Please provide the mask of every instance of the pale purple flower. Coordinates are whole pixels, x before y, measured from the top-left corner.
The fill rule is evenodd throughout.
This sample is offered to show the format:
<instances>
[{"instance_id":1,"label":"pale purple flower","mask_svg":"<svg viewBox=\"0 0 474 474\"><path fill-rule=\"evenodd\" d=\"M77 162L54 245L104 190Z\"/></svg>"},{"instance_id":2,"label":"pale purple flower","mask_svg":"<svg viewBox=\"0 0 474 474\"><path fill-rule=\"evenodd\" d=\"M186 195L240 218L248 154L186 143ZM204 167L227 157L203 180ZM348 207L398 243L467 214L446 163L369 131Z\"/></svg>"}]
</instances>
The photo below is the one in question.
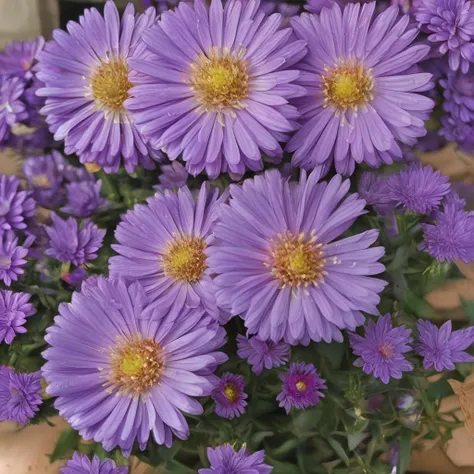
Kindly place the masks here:
<instances>
[{"instance_id":1,"label":"pale purple flower","mask_svg":"<svg viewBox=\"0 0 474 474\"><path fill-rule=\"evenodd\" d=\"M26 258L28 254L28 248L32 240L27 238L25 246L21 246L18 241L18 239L13 231L0 231L0 281L3 281L6 286L10 286L12 282L17 281L20 275L24 274L25 271L22 267L27 263Z\"/></svg>"},{"instance_id":2,"label":"pale purple flower","mask_svg":"<svg viewBox=\"0 0 474 474\"><path fill-rule=\"evenodd\" d=\"M25 86L25 82L20 78L0 75L0 142L7 139L11 131L11 127L15 125L26 118L28 115L25 105L21 99Z\"/></svg>"},{"instance_id":3,"label":"pale purple flower","mask_svg":"<svg viewBox=\"0 0 474 474\"><path fill-rule=\"evenodd\" d=\"M174 161L169 164L164 164L160 166L161 173L158 179L159 179L160 184L154 187L158 190L175 189L181 188L186 185L188 180L189 174L186 169L179 161Z\"/></svg>"},{"instance_id":4,"label":"pale purple flower","mask_svg":"<svg viewBox=\"0 0 474 474\"><path fill-rule=\"evenodd\" d=\"M375 206L377 211L382 214L383 214L394 209L395 205L390 195L387 183L388 175L378 174L374 172L365 172L361 174L357 189L359 196L365 200L367 205Z\"/></svg>"},{"instance_id":5,"label":"pale purple flower","mask_svg":"<svg viewBox=\"0 0 474 474\"><path fill-rule=\"evenodd\" d=\"M0 70L3 75L11 75L27 79L31 79L33 76L32 68L35 62L36 55L41 51L44 46L44 39L42 36L38 36L35 40L19 41L14 41L5 45L4 51L0 54Z\"/></svg>"},{"instance_id":6,"label":"pale purple flower","mask_svg":"<svg viewBox=\"0 0 474 474\"><path fill-rule=\"evenodd\" d=\"M95 454L91 460L87 455L74 452L72 459L67 462L66 466L60 468L61 474L129 474L129 468L125 466L116 467L114 460L108 459L101 460Z\"/></svg>"},{"instance_id":7,"label":"pale purple flower","mask_svg":"<svg viewBox=\"0 0 474 474\"><path fill-rule=\"evenodd\" d=\"M36 207L36 202L31 196L31 191L20 190L20 182L18 178L14 176L9 176L2 174L0 177L0 231L11 230L26 230L28 226L27 220L35 215Z\"/></svg>"},{"instance_id":8,"label":"pale purple flower","mask_svg":"<svg viewBox=\"0 0 474 474\"><path fill-rule=\"evenodd\" d=\"M439 81L444 90L443 93L444 98L443 105L443 109L454 117L464 122L473 124L474 120L474 71L472 69L467 73L448 71L446 78Z\"/></svg>"},{"instance_id":9,"label":"pale purple flower","mask_svg":"<svg viewBox=\"0 0 474 474\"><path fill-rule=\"evenodd\" d=\"M17 334L25 333L28 331L23 326L26 322L27 318L35 314L36 310L33 305L29 301L31 295L26 293L18 292L14 292L7 290L0 289L0 342L11 343Z\"/></svg>"},{"instance_id":10,"label":"pale purple flower","mask_svg":"<svg viewBox=\"0 0 474 474\"><path fill-rule=\"evenodd\" d=\"M245 382L243 376L230 373L227 372L223 374L217 385L210 395L215 402L214 410L217 415L225 418L232 419L241 416L245 411L247 404L246 400L248 396L244 391L245 387Z\"/></svg>"},{"instance_id":11,"label":"pale purple flower","mask_svg":"<svg viewBox=\"0 0 474 474\"><path fill-rule=\"evenodd\" d=\"M66 205L61 208L62 212L78 217L89 217L96 212L106 206L106 201L101 195L101 180L95 181L90 179L88 180L68 183L66 186Z\"/></svg>"}]
</instances>

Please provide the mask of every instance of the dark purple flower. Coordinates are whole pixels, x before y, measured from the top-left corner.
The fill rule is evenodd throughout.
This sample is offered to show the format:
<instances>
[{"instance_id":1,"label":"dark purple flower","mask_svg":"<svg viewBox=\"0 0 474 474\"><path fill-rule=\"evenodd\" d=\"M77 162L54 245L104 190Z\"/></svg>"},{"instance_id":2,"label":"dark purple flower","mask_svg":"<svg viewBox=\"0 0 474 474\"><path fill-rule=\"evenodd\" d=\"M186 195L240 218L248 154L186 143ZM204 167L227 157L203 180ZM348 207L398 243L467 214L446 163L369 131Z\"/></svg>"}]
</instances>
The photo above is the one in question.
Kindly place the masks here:
<instances>
[{"instance_id":1,"label":"dark purple flower","mask_svg":"<svg viewBox=\"0 0 474 474\"><path fill-rule=\"evenodd\" d=\"M450 68L455 71L461 66L461 70L465 73L468 71L470 63L474 61L474 9L469 0L422 0L416 11L416 19L423 28L429 33L428 40L439 45L439 52L443 55L448 53L448 60Z\"/></svg>"},{"instance_id":2,"label":"dark purple flower","mask_svg":"<svg viewBox=\"0 0 474 474\"><path fill-rule=\"evenodd\" d=\"M185 168L179 161L174 161L170 164L161 165L160 168L161 173L158 179L159 179L160 184L154 187L155 189L163 191L167 189L177 189L185 186L188 180L189 175Z\"/></svg>"},{"instance_id":3,"label":"dark purple flower","mask_svg":"<svg viewBox=\"0 0 474 474\"><path fill-rule=\"evenodd\" d=\"M474 70L467 73L448 71L446 78L439 81L444 90L444 94L443 109L454 117L464 122L473 124L474 120Z\"/></svg>"},{"instance_id":4,"label":"dark purple flower","mask_svg":"<svg viewBox=\"0 0 474 474\"><path fill-rule=\"evenodd\" d=\"M202 415L203 407L194 397L210 395L219 380L213 373L218 366L227 360L227 355L217 351L225 342L225 330L200 309L183 308L178 317L170 319L168 310L159 304L151 304L138 281L128 287L122 279L111 280L98 276L93 284L83 283L82 291L74 293L70 304L61 304L54 325L47 330L46 341L52 346L42 354L47 361L42 370L48 384L47 393L56 397L55 406L59 412L84 439L100 442L107 451L119 446L127 457L136 441L141 450L145 448L152 432L155 444L170 446L174 435L183 440L189 436L189 428L183 413Z\"/></svg>"},{"instance_id":5,"label":"dark purple flower","mask_svg":"<svg viewBox=\"0 0 474 474\"><path fill-rule=\"evenodd\" d=\"M61 275L61 279L69 284L69 285L74 286L80 285L87 277L87 272L84 268L80 267L75 269L71 272L69 273L65 273Z\"/></svg>"},{"instance_id":6,"label":"dark purple flower","mask_svg":"<svg viewBox=\"0 0 474 474\"><path fill-rule=\"evenodd\" d=\"M247 361L252 367L252 371L258 375L262 373L264 368L269 369L283 365L288 361L290 353L290 346L286 343L282 341L276 343L272 341L266 341L262 340L257 336L250 338L241 335L237 335L237 345L238 349L237 354L240 358L249 360Z\"/></svg>"},{"instance_id":7,"label":"dark purple flower","mask_svg":"<svg viewBox=\"0 0 474 474\"><path fill-rule=\"evenodd\" d=\"M215 402L214 412L219 416L230 419L241 416L245 412L245 408L247 404L246 400L249 396L244 392L245 386L245 382L243 376L230 373L224 373L221 378L218 384L211 394L212 398Z\"/></svg>"},{"instance_id":8,"label":"dark purple flower","mask_svg":"<svg viewBox=\"0 0 474 474\"><path fill-rule=\"evenodd\" d=\"M0 55L0 69L3 75L11 75L28 79L33 77L32 67L35 61L35 57L42 49L44 45L44 39L42 36L38 36L35 40L23 41L14 41L6 45L3 51Z\"/></svg>"},{"instance_id":9,"label":"dark purple flower","mask_svg":"<svg viewBox=\"0 0 474 474\"><path fill-rule=\"evenodd\" d=\"M289 99L304 94L304 89L292 83L300 73L290 67L305 54L304 41L296 41L290 28L284 28L285 19L279 13L268 17L259 10L260 0L250 0L244 8L239 0L226 2L224 7L221 0L212 0L209 10L202 0L196 0L193 7L181 1L174 11L167 11L162 14L158 23L144 33L143 38L150 55L144 59L134 58L129 61L133 70L129 79L136 85L125 105L133 114L138 127L154 149L164 149L172 161L181 154L189 174L196 175L205 170L209 177L215 178L222 172L229 171L233 177L243 175L247 168L254 171L263 169L262 152L274 162L279 162L284 154L279 142L285 142L296 128L297 109L288 103Z\"/></svg>"},{"instance_id":10,"label":"dark purple flower","mask_svg":"<svg viewBox=\"0 0 474 474\"><path fill-rule=\"evenodd\" d=\"M353 333L349 335L350 344L355 355L360 356L354 363L355 366L362 367L364 372L378 378L385 384L389 383L390 378L402 379L402 372L413 370L413 365L405 358L403 354L412 350L410 346L412 339L410 336L411 330L407 329L403 326L393 328L390 313L378 318L376 324L371 320L365 328L365 337Z\"/></svg>"},{"instance_id":11,"label":"dark purple flower","mask_svg":"<svg viewBox=\"0 0 474 474\"><path fill-rule=\"evenodd\" d=\"M28 114L26 110L25 104L21 101L21 97L24 91L25 86L25 82L20 78L0 75L0 142L8 138L11 131L11 127L18 123L26 118Z\"/></svg>"},{"instance_id":12,"label":"dark purple flower","mask_svg":"<svg viewBox=\"0 0 474 474\"><path fill-rule=\"evenodd\" d=\"M131 85L128 78L129 68L126 61L131 53L140 58L145 48L138 43L143 33L155 20L156 11L150 8L143 14L135 15L133 4L129 3L120 21L117 8L112 0L106 0L103 18L95 8L85 10L78 23L70 21L67 26L67 31L55 30L52 41L47 42L43 51L38 55L37 76L45 85L36 92L47 99L42 111L56 140L64 140L66 154L77 154L83 163L93 162L103 167L106 172L117 172L122 160L127 171L132 172L138 164L150 170L154 166L153 159L155 154L151 155L138 130L122 103L128 98Z\"/></svg>"},{"instance_id":13,"label":"dark purple flower","mask_svg":"<svg viewBox=\"0 0 474 474\"><path fill-rule=\"evenodd\" d=\"M66 192L67 196L66 201L66 206L62 207L61 210L66 213L79 217L89 217L94 213L106 206L106 201L101 195L101 181L85 180L86 181L73 182L66 185Z\"/></svg>"},{"instance_id":14,"label":"dark purple flower","mask_svg":"<svg viewBox=\"0 0 474 474\"><path fill-rule=\"evenodd\" d=\"M327 389L324 378L322 379L313 364L298 363L291 364L287 372L280 374L280 377L283 383L282 388L282 392L276 397L279 402L279 406L285 408L288 415L292 407L299 409L305 409L312 406L316 406L320 401L320 399L325 397L321 390Z\"/></svg>"},{"instance_id":15,"label":"dark purple flower","mask_svg":"<svg viewBox=\"0 0 474 474\"><path fill-rule=\"evenodd\" d=\"M349 175L354 172L355 164L364 162L374 168L403 158L400 143L414 145L417 138L426 134L424 122L428 119L434 104L433 100L419 93L432 88L431 74L420 72L413 66L429 52L429 46L421 44L411 45L419 32L410 22L408 14L400 17L398 7L389 7L372 21L376 2L362 5L358 3L346 5L343 11L336 3L331 9L323 9L320 16L306 14L293 18L292 22L297 38L308 42L309 52L298 65L302 72L296 82L307 89L306 96L294 101L300 113L301 127L292 138L287 147L288 151L294 152L292 163L305 169L322 168L326 174L333 165L338 173Z\"/></svg>"},{"instance_id":16,"label":"dark purple flower","mask_svg":"<svg viewBox=\"0 0 474 474\"><path fill-rule=\"evenodd\" d=\"M424 358L423 363L425 369L429 369L433 367L436 371L440 372L444 370L455 370L455 363L459 363L474 362L474 357L465 352L474 342L474 333L471 328L454 331L452 331L452 323L450 320L446 322L439 328L430 322L426 320L419 319L417 325L418 335L417 342L415 347L418 354Z\"/></svg>"},{"instance_id":17,"label":"dark purple flower","mask_svg":"<svg viewBox=\"0 0 474 474\"><path fill-rule=\"evenodd\" d=\"M65 220L61 219L54 211L51 215L52 222L52 226L44 226L50 240L45 254L53 258L62 262L70 262L75 265L81 265L96 258L98 250L101 248L106 231L97 227L93 222L86 220L80 226L74 218L70 217Z\"/></svg>"},{"instance_id":18,"label":"dark purple flower","mask_svg":"<svg viewBox=\"0 0 474 474\"><path fill-rule=\"evenodd\" d=\"M94 456L91 461L87 455L74 452L72 459L67 462L66 466L59 469L62 474L129 474L129 468L125 466L117 467L116 466L114 461L110 459L105 459L101 461L97 456Z\"/></svg>"},{"instance_id":19,"label":"dark purple flower","mask_svg":"<svg viewBox=\"0 0 474 474\"><path fill-rule=\"evenodd\" d=\"M23 326L26 322L27 318L35 314L36 310L33 305L29 301L31 295L26 293L18 292L14 292L7 290L0 289L0 343L4 341L8 344L10 344L17 334L25 333L28 331Z\"/></svg>"},{"instance_id":20,"label":"dark purple flower","mask_svg":"<svg viewBox=\"0 0 474 474\"><path fill-rule=\"evenodd\" d=\"M211 466L208 468L199 469L198 474L270 474L274 470L272 466L265 464L264 460L265 454L263 450L257 452L252 454L243 446L237 453L232 445L228 444L224 444L215 448L208 448L207 453Z\"/></svg>"},{"instance_id":21,"label":"dark purple flower","mask_svg":"<svg viewBox=\"0 0 474 474\"><path fill-rule=\"evenodd\" d=\"M27 243L24 247L18 243L18 239L12 231L0 231L0 281L3 281L5 285L10 286L13 281L17 281L19 276L23 274L25 270L22 268L27 262L25 258L28 254L28 248L31 239L27 239Z\"/></svg>"},{"instance_id":22,"label":"dark purple flower","mask_svg":"<svg viewBox=\"0 0 474 474\"><path fill-rule=\"evenodd\" d=\"M377 261L384 255L384 247L370 247L378 239L378 230L372 230L337 240L364 211L365 201L358 198L357 194L347 195L351 183L337 175L329 182L318 182L322 174L316 170L308 176L303 172L299 183L291 183L275 169L245 181L242 186L231 185L229 203L219 205L219 219L214 228L215 242L209 249L208 261L211 273L217 275L213 282L217 287L217 303L234 315L241 315L250 334L256 334L263 340L278 342L283 339L290 344L308 344L310 340L343 341L341 330L348 328L353 330L364 322L362 311L378 315L379 294L387 283L371 276L384 272L384 266Z\"/></svg>"}]
</instances>

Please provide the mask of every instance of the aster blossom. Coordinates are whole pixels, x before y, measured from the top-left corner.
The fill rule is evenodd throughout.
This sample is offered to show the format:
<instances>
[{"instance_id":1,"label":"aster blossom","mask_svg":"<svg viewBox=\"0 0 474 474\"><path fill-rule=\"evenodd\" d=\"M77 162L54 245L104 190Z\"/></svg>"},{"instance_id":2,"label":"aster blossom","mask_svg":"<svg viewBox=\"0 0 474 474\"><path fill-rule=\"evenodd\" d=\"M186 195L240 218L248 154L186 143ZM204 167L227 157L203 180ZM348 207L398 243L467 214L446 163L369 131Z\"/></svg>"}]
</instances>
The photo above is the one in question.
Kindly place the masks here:
<instances>
[{"instance_id":1,"label":"aster blossom","mask_svg":"<svg viewBox=\"0 0 474 474\"><path fill-rule=\"evenodd\" d=\"M32 198L30 191L20 190L20 180L14 176L9 176L1 174L0 177L0 230L24 230L28 228L27 220L35 215L36 203Z\"/></svg>"},{"instance_id":2,"label":"aster blossom","mask_svg":"<svg viewBox=\"0 0 474 474\"><path fill-rule=\"evenodd\" d=\"M175 189L180 188L186 185L189 175L184 166L178 161L175 161L169 164L161 165L160 168L161 173L159 179L160 184L154 188L158 190Z\"/></svg>"},{"instance_id":3,"label":"aster blossom","mask_svg":"<svg viewBox=\"0 0 474 474\"><path fill-rule=\"evenodd\" d=\"M0 343L4 341L5 343L10 344L18 333L26 333L26 328L23 327L27 318L35 314L36 310L33 305L29 301L31 295L23 292L14 292L7 290L0 289Z\"/></svg>"},{"instance_id":4,"label":"aster blossom","mask_svg":"<svg viewBox=\"0 0 474 474\"><path fill-rule=\"evenodd\" d=\"M444 98L443 109L452 116L464 122L473 124L474 120L474 70L471 70L467 73L448 71L447 77L438 81L444 90L443 93Z\"/></svg>"},{"instance_id":5,"label":"aster blossom","mask_svg":"<svg viewBox=\"0 0 474 474\"><path fill-rule=\"evenodd\" d=\"M390 313L378 318L376 323L371 320L365 328L365 336L363 337L357 334L350 334L349 338L353 353L360 357L354 362L354 366L361 367L366 374L370 374L379 379L385 384L389 383L390 378L401 379L403 372L413 370L413 365L405 358L404 354L412 350L410 344L413 340L410 336L411 330L407 329L403 326L393 328Z\"/></svg>"},{"instance_id":6,"label":"aster blossom","mask_svg":"<svg viewBox=\"0 0 474 474\"><path fill-rule=\"evenodd\" d=\"M377 314L376 307L380 300L379 295L386 283L371 276L384 271L384 266L378 261L384 253L383 247L369 248L378 238L378 231L372 230L340 240L334 240L352 225L364 211L365 202L355 194L347 196L350 183L337 175L329 182L318 183L321 174L316 171L308 176L303 172L299 183L291 183L282 177L276 169L244 181L243 186L231 185L229 204L220 204L219 219L214 229L216 241L209 249L209 268L216 275L217 301L232 313L242 316L250 334L256 334L263 340L278 342L283 339L290 344L307 344L311 341L342 341L342 329L354 329L365 321L361 311Z\"/></svg>"},{"instance_id":7,"label":"aster blossom","mask_svg":"<svg viewBox=\"0 0 474 474\"><path fill-rule=\"evenodd\" d=\"M186 308L182 310L178 319L169 319L169 312L159 304L151 304L138 281L128 286L122 279L111 280L101 277L83 282L81 291L74 293L70 304L61 304L54 325L47 330L46 341L52 346L42 354L47 361L42 370L48 384L47 393L56 397L55 406L59 412L84 439L100 442L107 451L119 446L125 454L129 454L136 439L141 450L145 448L152 432L155 443L171 447L173 435L186 440L190 430L183 413L200 415L204 407L193 397L210 395L218 380L213 374L216 367L227 360L227 356L216 350L225 343L225 331L202 310Z\"/></svg>"},{"instance_id":8,"label":"aster blossom","mask_svg":"<svg viewBox=\"0 0 474 474\"><path fill-rule=\"evenodd\" d=\"M66 186L66 205L60 209L64 212L79 217L89 217L94 213L106 206L106 201L101 195L102 180L95 181L92 179L82 181L69 183Z\"/></svg>"},{"instance_id":9,"label":"aster blossom","mask_svg":"<svg viewBox=\"0 0 474 474\"><path fill-rule=\"evenodd\" d=\"M19 78L0 75L0 142L8 138L11 130L11 127L23 120L28 116L25 105L21 99L25 86L25 84L23 80Z\"/></svg>"},{"instance_id":10,"label":"aster blossom","mask_svg":"<svg viewBox=\"0 0 474 474\"><path fill-rule=\"evenodd\" d=\"M334 163L337 172L346 175L353 174L356 163L364 162L373 167L389 164L402 158L401 144L415 145L417 137L426 135L424 122L429 116L434 104L433 100L418 93L432 88L431 74L418 72L414 66L429 52L429 46L421 44L411 45L418 33L417 29L409 25L409 15L398 18L399 7L389 7L371 22L376 3L346 5L343 10L336 4L330 9L323 9L319 16L306 14L294 18L291 22L297 37L308 42L308 53L297 65L302 71L296 83L306 88L306 96L294 101L301 116L299 120L303 124L289 142L287 150L294 153L292 164L306 169L323 168L326 173Z\"/></svg>"},{"instance_id":11,"label":"aster blossom","mask_svg":"<svg viewBox=\"0 0 474 474\"><path fill-rule=\"evenodd\" d=\"M225 418L232 419L240 416L245 412L245 408L247 404L246 400L248 396L244 391L245 387L245 382L243 376L230 373L224 373L221 378L218 384L211 394L212 398L215 402L214 412L218 415Z\"/></svg>"},{"instance_id":12,"label":"aster blossom","mask_svg":"<svg viewBox=\"0 0 474 474\"><path fill-rule=\"evenodd\" d=\"M20 275L24 274L25 270L22 268L27 262L26 258L28 254L28 248L34 240L34 237L28 237L22 245L19 244L19 240L12 231L4 231L0 233L0 281L3 281L5 285L10 286L12 282L17 281Z\"/></svg>"},{"instance_id":13,"label":"aster blossom","mask_svg":"<svg viewBox=\"0 0 474 474\"><path fill-rule=\"evenodd\" d=\"M305 54L304 42L293 39L291 28L284 28L284 17L278 13L268 17L259 8L260 0L250 0L245 7L240 0L230 0L223 6L221 0L212 0L209 10L202 0L195 0L193 7L181 1L174 11L165 11L156 24L144 33L143 38L150 55L143 59L133 57L129 62L132 68L131 81L137 86L131 91L132 97L126 101L126 107L132 112L138 127L154 149L164 149L171 160L176 159L181 153L189 174L196 175L204 171L213 179L226 170L233 176L241 176L248 169L255 171L262 169L262 152L273 161L281 161L283 151L279 142L285 142L296 127L296 109L287 102L290 98L302 95L304 89L292 83L300 73L290 67Z\"/></svg>"},{"instance_id":14,"label":"aster blossom","mask_svg":"<svg viewBox=\"0 0 474 474\"><path fill-rule=\"evenodd\" d=\"M359 196L365 200L367 205L376 206L377 212L382 213L388 210L393 210L394 204L389 192L388 191L387 183L388 177L384 175L379 175L373 172L365 172L361 174L357 188Z\"/></svg>"},{"instance_id":15,"label":"aster blossom","mask_svg":"<svg viewBox=\"0 0 474 474\"><path fill-rule=\"evenodd\" d=\"M2 74L6 75L15 76L27 79L31 79L33 77L33 73L32 69L35 62L35 57L42 49L45 42L43 36L38 36L35 40L23 41L14 41L5 45L4 51L0 54L0 67Z\"/></svg>"},{"instance_id":16,"label":"aster blossom","mask_svg":"<svg viewBox=\"0 0 474 474\"><path fill-rule=\"evenodd\" d=\"M59 30L53 31L53 40L47 42L42 52L38 55L37 76L45 85L36 91L39 96L47 98L42 111L56 140L64 140L66 154L77 154L83 163L93 162L103 167L105 172L116 172L120 166L122 159L126 170L131 173L138 164L148 169L154 167L153 160L157 154L150 153L133 121L123 105L132 86L128 79L129 70L127 59L132 52L139 57L143 50L138 43L142 34L155 20L156 12L152 7L143 14L135 15L133 4L129 3L120 20L117 8L112 0L106 0L103 18L95 8L85 10L78 23L70 21L67 26L67 32Z\"/></svg>"},{"instance_id":17,"label":"aster blossom","mask_svg":"<svg viewBox=\"0 0 474 474\"><path fill-rule=\"evenodd\" d=\"M211 464L210 468L205 468L198 471L199 474L225 474L229 473L236 474L271 474L273 467L265 463L265 454L263 450L257 452L252 455L244 446L237 451L229 444L225 444L214 448L208 448L207 451L208 458Z\"/></svg>"},{"instance_id":18,"label":"aster blossom","mask_svg":"<svg viewBox=\"0 0 474 474\"><path fill-rule=\"evenodd\" d=\"M436 371L440 372L444 370L455 370L455 363L459 363L474 362L474 357L465 352L474 342L474 334L471 328L454 331L452 331L452 323L450 320L446 322L439 328L429 321L419 319L417 325L418 338L415 348L419 355L423 357L423 365L425 369L429 369L433 367Z\"/></svg>"},{"instance_id":19,"label":"aster blossom","mask_svg":"<svg viewBox=\"0 0 474 474\"><path fill-rule=\"evenodd\" d=\"M282 392L276 397L279 402L279 406L285 408L288 415L292 407L299 409L304 409L312 406L316 406L325 395L321 390L327 389L324 378L322 379L313 364L297 363L292 363L286 373L279 374L282 381Z\"/></svg>"},{"instance_id":20,"label":"aster blossom","mask_svg":"<svg viewBox=\"0 0 474 474\"><path fill-rule=\"evenodd\" d=\"M129 468L125 466L116 467L114 460L108 459L100 460L95 454L91 461L87 455L75 452L71 460L68 461L66 465L60 469L61 474L129 474Z\"/></svg>"}]
</instances>

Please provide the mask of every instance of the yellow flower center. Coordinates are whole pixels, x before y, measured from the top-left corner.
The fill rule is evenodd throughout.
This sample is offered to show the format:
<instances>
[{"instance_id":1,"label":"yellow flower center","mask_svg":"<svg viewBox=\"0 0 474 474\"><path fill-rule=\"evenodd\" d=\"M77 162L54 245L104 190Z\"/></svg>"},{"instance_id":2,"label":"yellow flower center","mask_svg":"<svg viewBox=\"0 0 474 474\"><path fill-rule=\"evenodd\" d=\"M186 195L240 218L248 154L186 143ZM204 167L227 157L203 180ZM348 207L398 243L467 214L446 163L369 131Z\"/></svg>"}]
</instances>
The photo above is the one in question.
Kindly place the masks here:
<instances>
[{"instance_id":1,"label":"yellow flower center","mask_svg":"<svg viewBox=\"0 0 474 474\"><path fill-rule=\"evenodd\" d=\"M94 99L102 105L115 112L123 111L123 102L129 98L129 89L133 86L128 79L128 66L125 61L118 60L109 62L105 62L97 69L92 78L92 92Z\"/></svg>"},{"instance_id":2,"label":"yellow flower center","mask_svg":"<svg viewBox=\"0 0 474 474\"><path fill-rule=\"evenodd\" d=\"M307 386L304 381L301 380L296 383L296 387L299 392L304 392L307 388Z\"/></svg>"},{"instance_id":3,"label":"yellow flower center","mask_svg":"<svg viewBox=\"0 0 474 474\"><path fill-rule=\"evenodd\" d=\"M198 282L201 278L203 273L207 267L205 263L206 259L205 251L206 244L203 239L191 236L180 236L170 245L163 257L163 266L165 274L175 280L180 281L185 281L189 283Z\"/></svg>"},{"instance_id":4,"label":"yellow flower center","mask_svg":"<svg viewBox=\"0 0 474 474\"><path fill-rule=\"evenodd\" d=\"M99 172L102 168L101 166L95 163L91 162L88 162L84 164L84 165L88 173L94 173Z\"/></svg>"},{"instance_id":5,"label":"yellow flower center","mask_svg":"<svg viewBox=\"0 0 474 474\"><path fill-rule=\"evenodd\" d=\"M50 187L50 182L48 176L45 174L41 174L34 176L32 180L32 184L36 187L46 188Z\"/></svg>"},{"instance_id":6,"label":"yellow flower center","mask_svg":"<svg viewBox=\"0 0 474 474\"><path fill-rule=\"evenodd\" d=\"M393 347L391 344L385 343L383 343L378 346L378 350L382 357L387 360L392 358L393 352Z\"/></svg>"},{"instance_id":7,"label":"yellow flower center","mask_svg":"<svg viewBox=\"0 0 474 474\"><path fill-rule=\"evenodd\" d=\"M292 287L307 286L311 284L316 284L323 279L325 262L324 253L321 249L322 244L316 244L316 238L313 233L307 238L303 232L296 236L289 232L284 235L278 235L276 239L272 239L271 263L265 263L266 266L271 267L273 276L280 281L282 287Z\"/></svg>"},{"instance_id":8,"label":"yellow flower center","mask_svg":"<svg viewBox=\"0 0 474 474\"><path fill-rule=\"evenodd\" d=\"M10 267L11 263L12 263L12 259L10 257L6 256L2 256L1 258L0 256L0 265L2 265L4 267Z\"/></svg>"},{"instance_id":9,"label":"yellow flower center","mask_svg":"<svg viewBox=\"0 0 474 474\"><path fill-rule=\"evenodd\" d=\"M228 400L233 402L237 400L238 394L238 390L235 384L233 383L226 383L223 391L225 396Z\"/></svg>"}]
</instances>

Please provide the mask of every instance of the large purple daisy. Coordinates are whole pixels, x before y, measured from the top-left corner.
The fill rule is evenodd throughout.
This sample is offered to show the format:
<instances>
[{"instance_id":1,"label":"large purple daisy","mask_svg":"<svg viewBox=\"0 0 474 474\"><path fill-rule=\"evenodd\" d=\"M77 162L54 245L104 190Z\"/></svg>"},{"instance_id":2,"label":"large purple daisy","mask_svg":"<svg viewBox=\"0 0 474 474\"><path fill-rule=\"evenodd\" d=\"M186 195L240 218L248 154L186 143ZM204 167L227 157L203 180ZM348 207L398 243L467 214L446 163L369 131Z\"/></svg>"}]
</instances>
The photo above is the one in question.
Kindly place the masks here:
<instances>
[{"instance_id":1,"label":"large purple daisy","mask_svg":"<svg viewBox=\"0 0 474 474\"><path fill-rule=\"evenodd\" d=\"M151 55L145 59L134 58L129 61L134 72L130 80L137 85L131 92L133 97L126 102L126 107L133 112L139 129L155 149L165 149L170 159L176 159L181 153L190 174L196 175L204 170L213 179L223 171L242 176L246 169L262 170L262 151L274 161L280 161L283 152L279 142L286 142L290 133L296 129L296 109L288 103L288 99L302 95L303 89L291 83L299 76L298 70L288 69L305 54L304 41L295 41L290 28L283 28L284 18L279 13L268 17L259 8L260 0L250 0L244 8L239 0L228 1L224 8L220 0L212 0L209 11L202 0L196 0L193 7L182 1L175 9L162 14L157 24L143 34L144 41Z\"/></svg>"},{"instance_id":2,"label":"large purple daisy","mask_svg":"<svg viewBox=\"0 0 474 474\"><path fill-rule=\"evenodd\" d=\"M374 168L403 158L399 143L413 145L417 138L426 134L424 123L433 107L434 101L418 93L432 88L431 74L418 72L413 66L429 52L429 46L420 44L411 45L417 34L417 29L409 25L409 15L399 17L399 7L390 7L371 21L375 6L373 2L362 6L358 3L346 5L343 10L336 4L330 9L323 9L320 16L305 14L291 20L297 37L308 42L309 52L298 65L302 71L296 82L306 88L308 94L295 102L301 115L302 126L288 144L288 150L294 152L293 164L308 169L323 167L327 170L333 162L338 173L349 175L354 172L355 164L364 161Z\"/></svg>"},{"instance_id":3,"label":"large purple daisy","mask_svg":"<svg viewBox=\"0 0 474 474\"><path fill-rule=\"evenodd\" d=\"M320 175L316 170L308 178L304 172L299 183L288 183L276 169L244 182L242 186L231 185L229 203L220 205L220 219L213 230L217 241L209 250L209 268L216 277L218 303L243 318L250 334L257 334L263 340L272 339L275 343L282 339L292 344L308 344L310 340L343 341L341 329L357 327L365 321L361 311L376 314L381 292L387 282L371 277L384 271L384 266L378 261L385 251L382 247L369 248L378 238L378 231L373 230L335 241L364 211L365 202L355 194L347 196L350 184L337 175L329 182L317 183Z\"/></svg>"}]
</instances>

